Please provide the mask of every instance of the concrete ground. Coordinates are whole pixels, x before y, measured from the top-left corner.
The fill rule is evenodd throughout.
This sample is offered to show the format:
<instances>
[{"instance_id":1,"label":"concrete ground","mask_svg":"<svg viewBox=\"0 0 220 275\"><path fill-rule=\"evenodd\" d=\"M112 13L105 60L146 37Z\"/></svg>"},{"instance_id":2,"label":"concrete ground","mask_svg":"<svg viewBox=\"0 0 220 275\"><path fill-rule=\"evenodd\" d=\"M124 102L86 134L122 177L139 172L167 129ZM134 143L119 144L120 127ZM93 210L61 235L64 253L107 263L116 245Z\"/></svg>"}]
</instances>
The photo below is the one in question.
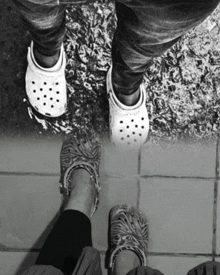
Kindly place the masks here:
<instances>
[{"instance_id":1,"label":"concrete ground","mask_svg":"<svg viewBox=\"0 0 220 275\"><path fill-rule=\"evenodd\" d=\"M219 178L219 146L217 141L212 143L171 143L167 142L155 143L148 142L140 153L121 151L113 147L107 142L103 142L100 170L101 194L101 201L97 212L92 218L93 245L101 252L104 275L108 273L104 265L107 244L108 214L111 207L117 204L126 203L137 207L144 212L148 219L149 225L149 242L148 263L150 267L158 269L166 275L182 275L198 264L210 260L220 260L220 244L219 239L220 221L219 217L220 213L218 192ZM62 143L62 139L23 139L1 139L0 172L0 215L1 219L0 248L1 275L18 274L33 264L44 242L54 223L62 200L59 191L59 154Z\"/></svg>"}]
</instances>

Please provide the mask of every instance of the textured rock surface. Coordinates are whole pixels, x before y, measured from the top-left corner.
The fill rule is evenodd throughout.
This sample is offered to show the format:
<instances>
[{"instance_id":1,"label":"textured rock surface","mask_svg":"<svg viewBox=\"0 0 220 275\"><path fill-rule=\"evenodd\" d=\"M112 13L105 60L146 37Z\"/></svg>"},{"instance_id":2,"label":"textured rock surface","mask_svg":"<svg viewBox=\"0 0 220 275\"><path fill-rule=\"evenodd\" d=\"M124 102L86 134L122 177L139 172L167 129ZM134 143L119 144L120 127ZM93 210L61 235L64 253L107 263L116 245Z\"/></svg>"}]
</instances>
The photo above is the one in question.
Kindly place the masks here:
<instances>
[{"instance_id":1,"label":"textured rock surface","mask_svg":"<svg viewBox=\"0 0 220 275\"><path fill-rule=\"evenodd\" d=\"M111 60L111 42L116 24L116 20L113 3L107 3L96 2L87 6L69 6L67 14L67 34L65 40L65 47L68 58L66 73L68 88L68 113L62 117L55 119L45 118L34 112L27 103L24 86L24 78L27 63L26 59L27 47L30 42L30 37L23 27L18 15L10 1L2 0L0 4L0 46L1 51L0 58L1 62L0 75L0 128L3 135L11 135L15 136L35 134L45 135L70 133L95 131L103 135L108 135L108 105L105 89L105 75ZM220 14L220 6L204 22L195 29L190 30L179 42L160 58L154 59L144 78L147 95L147 106L149 111L151 124L150 139L184 139L189 136L193 139L209 138L215 138L219 125L220 97L220 41L219 34Z\"/></svg>"}]
</instances>

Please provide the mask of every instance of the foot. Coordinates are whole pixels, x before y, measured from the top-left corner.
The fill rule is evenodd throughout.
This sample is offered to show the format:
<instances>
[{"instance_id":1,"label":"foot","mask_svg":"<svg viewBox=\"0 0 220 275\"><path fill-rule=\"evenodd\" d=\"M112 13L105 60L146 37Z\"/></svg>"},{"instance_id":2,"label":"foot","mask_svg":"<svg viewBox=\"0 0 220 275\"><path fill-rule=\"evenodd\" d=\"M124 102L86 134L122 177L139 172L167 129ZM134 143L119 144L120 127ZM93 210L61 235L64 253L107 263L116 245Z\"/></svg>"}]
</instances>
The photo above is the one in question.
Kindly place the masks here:
<instances>
[{"instance_id":1,"label":"foot","mask_svg":"<svg viewBox=\"0 0 220 275\"><path fill-rule=\"evenodd\" d=\"M50 68L52 67L58 62L60 54L60 51L58 51L55 55L51 56L47 56L43 55L36 50L34 48L33 53L34 51L34 56L37 62L41 67L46 68Z\"/></svg>"},{"instance_id":2,"label":"foot","mask_svg":"<svg viewBox=\"0 0 220 275\"><path fill-rule=\"evenodd\" d=\"M148 226L146 217L140 211L133 207L126 205L119 205L112 208L110 212L110 253L109 266L112 274L117 275L124 275L133 269L139 266L147 266L147 257L148 235Z\"/></svg>"},{"instance_id":3,"label":"foot","mask_svg":"<svg viewBox=\"0 0 220 275\"><path fill-rule=\"evenodd\" d=\"M126 95L119 93L114 89L115 93L116 96L121 103L127 106L133 106L137 104L140 98L140 89L139 89L134 93L131 95Z\"/></svg>"},{"instance_id":4,"label":"foot","mask_svg":"<svg viewBox=\"0 0 220 275\"><path fill-rule=\"evenodd\" d=\"M27 97L30 104L36 111L42 115L49 117L58 117L64 114L67 110L67 91L65 74L66 59L63 44L59 53L56 53L60 56L47 57L43 56L37 52L33 49L34 45L32 40L30 47L28 49L27 59L28 63L25 79L25 82ZM35 55L38 59L36 60Z\"/></svg>"},{"instance_id":5,"label":"foot","mask_svg":"<svg viewBox=\"0 0 220 275\"><path fill-rule=\"evenodd\" d=\"M90 215L94 207L94 202L96 194L96 190L94 184L91 183L91 175L84 169L78 168L80 169L75 170L71 176L70 180L71 182L71 188L72 190L67 204L64 210L77 210L83 213L88 217L90 218Z\"/></svg>"},{"instance_id":6,"label":"foot","mask_svg":"<svg viewBox=\"0 0 220 275\"><path fill-rule=\"evenodd\" d=\"M113 273L115 275L126 275L128 272L141 265L140 259L138 257L133 251L127 250L122 250L117 256L115 260L115 263Z\"/></svg>"},{"instance_id":7,"label":"foot","mask_svg":"<svg viewBox=\"0 0 220 275\"><path fill-rule=\"evenodd\" d=\"M82 138L78 139L73 136L71 136L64 141L61 151L61 155L60 159L61 165L60 192L64 195L64 202L68 201L65 209L73 209L78 210L91 217L95 212L98 206L99 201L99 197L100 185L98 180L99 176L100 150L100 144L99 139L95 137L88 139L89 138L84 139Z\"/></svg>"},{"instance_id":8,"label":"foot","mask_svg":"<svg viewBox=\"0 0 220 275\"><path fill-rule=\"evenodd\" d=\"M127 96L120 94L116 94L113 88L112 75L112 66L108 72L106 80L107 93L109 102L109 120L110 136L111 142L117 146L123 147L129 149L138 149L142 147L147 140L148 135L149 131L149 122L148 113L146 105L146 92L145 88L143 84L141 84L138 90L134 94Z\"/></svg>"}]
</instances>

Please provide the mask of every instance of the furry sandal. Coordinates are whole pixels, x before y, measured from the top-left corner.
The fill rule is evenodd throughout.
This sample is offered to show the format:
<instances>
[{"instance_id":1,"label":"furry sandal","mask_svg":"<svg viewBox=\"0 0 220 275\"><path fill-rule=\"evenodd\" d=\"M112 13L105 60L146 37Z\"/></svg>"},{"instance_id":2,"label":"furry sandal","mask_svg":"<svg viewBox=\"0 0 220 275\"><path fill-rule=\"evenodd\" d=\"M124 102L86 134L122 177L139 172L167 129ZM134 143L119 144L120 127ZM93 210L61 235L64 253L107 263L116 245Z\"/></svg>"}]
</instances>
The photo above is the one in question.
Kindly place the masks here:
<instances>
[{"instance_id":1,"label":"furry sandal","mask_svg":"<svg viewBox=\"0 0 220 275\"><path fill-rule=\"evenodd\" d=\"M61 167L60 190L63 195L68 198L70 194L73 187L71 187L71 176L74 171L79 168L83 168L89 172L91 176L90 179L92 184L94 184L96 191L96 195L94 203L94 208L91 214L91 216L94 214L98 207L99 202L99 198L100 184L98 180L99 178L100 151L100 144L98 139L81 139L77 140L75 137L71 136L64 142L61 151L60 159Z\"/></svg>"},{"instance_id":2,"label":"furry sandal","mask_svg":"<svg viewBox=\"0 0 220 275\"><path fill-rule=\"evenodd\" d=\"M120 251L126 250L130 250L136 253L140 260L142 266L147 266L147 257L146 257L148 246L148 226L146 217L135 208L131 206L123 205L119 205L112 208L110 212L110 240L111 244L110 259L109 266L112 271L113 269L115 260Z\"/></svg>"}]
</instances>

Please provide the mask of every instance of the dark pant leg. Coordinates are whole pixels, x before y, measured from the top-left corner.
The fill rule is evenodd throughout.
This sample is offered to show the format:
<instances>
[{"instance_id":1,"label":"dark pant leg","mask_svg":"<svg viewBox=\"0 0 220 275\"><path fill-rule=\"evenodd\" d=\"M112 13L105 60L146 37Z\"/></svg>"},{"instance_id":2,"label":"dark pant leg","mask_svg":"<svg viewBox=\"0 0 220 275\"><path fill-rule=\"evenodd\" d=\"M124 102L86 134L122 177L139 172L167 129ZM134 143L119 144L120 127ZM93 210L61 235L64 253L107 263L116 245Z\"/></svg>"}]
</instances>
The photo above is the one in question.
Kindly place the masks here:
<instances>
[{"instance_id":1,"label":"dark pant leg","mask_svg":"<svg viewBox=\"0 0 220 275\"><path fill-rule=\"evenodd\" d=\"M22 20L26 28L29 32L34 42L34 46L37 51L44 55L51 56L58 52L62 44L65 33L65 13L66 5L50 6L46 5L52 0L13 0L14 4L21 15Z\"/></svg>"},{"instance_id":2,"label":"dark pant leg","mask_svg":"<svg viewBox=\"0 0 220 275\"><path fill-rule=\"evenodd\" d=\"M188 275L220 275L220 263L218 262L213 262L209 261L201 264L190 270L187 274ZM164 275L158 270L156 270L149 267L140 266L130 271L127 275ZM174 272L175 274L175 269Z\"/></svg>"},{"instance_id":3,"label":"dark pant leg","mask_svg":"<svg viewBox=\"0 0 220 275\"><path fill-rule=\"evenodd\" d=\"M220 275L220 263L218 262L213 262L209 261L201 264L190 270L187 274L188 275ZM130 271L127 275L164 275L158 270L156 270L149 267L140 266ZM175 269L174 272L175 274Z\"/></svg>"},{"instance_id":4,"label":"dark pant leg","mask_svg":"<svg viewBox=\"0 0 220 275\"><path fill-rule=\"evenodd\" d=\"M139 267L138 267L134 269L127 273L127 275L165 275L158 270L154 269L153 269L147 266L141 266Z\"/></svg>"},{"instance_id":5,"label":"dark pant leg","mask_svg":"<svg viewBox=\"0 0 220 275\"><path fill-rule=\"evenodd\" d=\"M143 75L152 58L160 56L179 40L180 37L187 32L191 28L201 23L217 6L220 0L135 0L119 0L116 4L116 11L118 19L118 25L114 36L112 48L113 74L112 72L113 86L116 92L127 95L131 94L137 90L142 81Z\"/></svg>"},{"instance_id":6,"label":"dark pant leg","mask_svg":"<svg viewBox=\"0 0 220 275\"><path fill-rule=\"evenodd\" d=\"M35 264L38 265L49 265L61 270L65 274L72 274L72 273L83 250L86 246L92 247L91 222L89 218L84 214L78 211L72 210L65 210L61 215L52 230L43 246Z\"/></svg>"},{"instance_id":7,"label":"dark pant leg","mask_svg":"<svg viewBox=\"0 0 220 275\"><path fill-rule=\"evenodd\" d=\"M209 261L204 263L203 263L190 270L187 274L188 275L220 275L220 263L218 262Z\"/></svg>"}]
</instances>

